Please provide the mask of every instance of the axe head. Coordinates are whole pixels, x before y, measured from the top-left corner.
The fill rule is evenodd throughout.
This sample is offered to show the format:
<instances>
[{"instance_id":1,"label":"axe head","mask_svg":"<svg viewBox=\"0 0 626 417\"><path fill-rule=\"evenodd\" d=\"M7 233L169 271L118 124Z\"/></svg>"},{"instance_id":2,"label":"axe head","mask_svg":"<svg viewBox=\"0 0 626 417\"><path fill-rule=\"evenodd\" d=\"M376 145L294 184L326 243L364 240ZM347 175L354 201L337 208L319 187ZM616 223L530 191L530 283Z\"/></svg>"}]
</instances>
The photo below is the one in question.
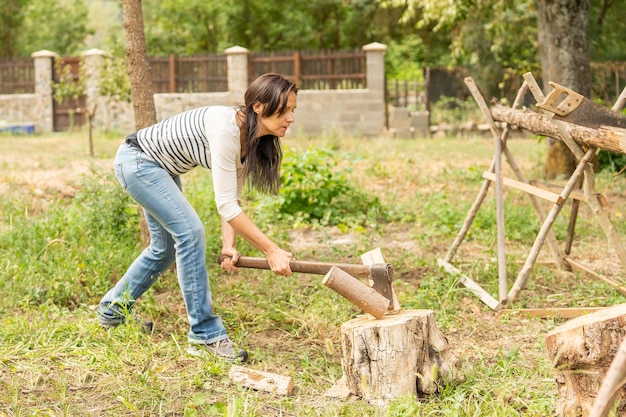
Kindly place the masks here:
<instances>
[{"instance_id":1,"label":"axe head","mask_svg":"<svg viewBox=\"0 0 626 417\"><path fill-rule=\"evenodd\" d=\"M389 312L395 312L400 311L401 307L393 286L393 270L392 265L385 263L380 247L361 255L362 262L366 265L370 265L370 275L371 287L390 301L389 308L388 307Z\"/></svg>"},{"instance_id":2,"label":"axe head","mask_svg":"<svg viewBox=\"0 0 626 417\"><path fill-rule=\"evenodd\" d=\"M371 275L369 276L372 283L371 287L390 301L390 310L393 305L393 297L395 294L392 287L393 277L393 270L390 264L383 263L377 263L370 266Z\"/></svg>"}]
</instances>

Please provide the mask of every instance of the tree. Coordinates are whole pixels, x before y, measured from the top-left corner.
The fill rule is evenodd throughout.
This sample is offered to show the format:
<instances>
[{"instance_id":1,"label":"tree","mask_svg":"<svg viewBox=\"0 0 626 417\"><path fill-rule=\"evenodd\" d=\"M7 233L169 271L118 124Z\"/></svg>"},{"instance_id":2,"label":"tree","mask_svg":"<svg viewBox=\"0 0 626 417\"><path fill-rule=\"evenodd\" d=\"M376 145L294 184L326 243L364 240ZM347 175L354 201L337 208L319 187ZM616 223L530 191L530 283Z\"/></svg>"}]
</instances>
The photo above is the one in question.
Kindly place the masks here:
<instances>
[{"instance_id":1,"label":"tree","mask_svg":"<svg viewBox=\"0 0 626 417\"><path fill-rule=\"evenodd\" d=\"M144 14L146 25L146 44L151 56L168 55L166 54L191 55L206 53L216 54L233 45L225 45L225 38L230 26L226 14L227 10L226 3L221 1L193 0L186 0L183 5L180 0L146 0L144 4Z\"/></svg>"},{"instance_id":2,"label":"tree","mask_svg":"<svg viewBox=\"0 0 626 417\"><path fill-rule=\"evenodd\" d=\"M147 57L141 0L122 0L123 22L126 38L126 53L132 101L135 115L135 125L137 130L151 125L157 122L156 112L153 94L151 73ZM142 241L146 247L150 239L143 211L140 209L141 219L140 219Z\"/></svg>"},{"instance_id":3,"label":"tree","mask_svg":"<svg viewBox=\"0 0 626 417\"><path fill-rule=\"evenodd\" d=\"M22 24L24 16L24 10L29 0L9 0L2 3L4 4L0 8L0 58L11 58L18 55L17 44L16 40L18 36L20 28Z\"/></svg>"},{"instance_id":4,"label":"tree","mask_svg":"<svg viewBox=\"0 0 626 417\"><path fill-rule=\"evenodd\" d=\"M151 125L157 122L153 93L151 72L147 56L141 0L122 0L123 16L123 23L126 39L126 54L131 92L131 98L135 115L135 126L137 130Z\"/></svg>"},{"instance_id":5,"label":"tree","mask_svg":"<svg viewBox=\"0 0 626 417\"><path fill-rule=\"evenodd\" d=\"M411 18L420 15L417 26L432 25L434 31L442 30L452 33L451 52L455 64L462 65L472 73L476 72L478 81L500 79L507 71L521 74L537 67L538 62L541 66L541 78L545 88L551 80L589 97L591 85L590 27L591 0L489 0L477 4L468 1L450 2L444 8L439 0L408 0L407 12ZM549 178L572 174L576 161L568 148L561 141L551 141L543 174ZM611 9L617 17L617 5L609 0L594 0L598 17L594 25L595 33L602 33L603 22L611 16ZM400 4L404 0L381 0L385 4ZM536 7L536 23L533 17L532 9ZM623 28L624 24L620 23L615 27ZM612 45L606 41L603 45Z\"/></svg>"},{"instance_id":6,"label":"tree","mask_svg":"<svg viewBox=\"0 0 626 417\"><path fill-rule=\"evenodd\" d=\"M542 78L545 91L549 82L552 81L571 89L587 97L590 96L591 79L589 45L588 33L589 29L590 4L589 0L537 0L538 32L538 41L541 58ZM561 175L569 176L575 169L576 161L574 156L563 142L550 139L544 169L544 177L549 178L554 178Z\"/></svg>"},{"instance_id":7,"label":"tree","mask_svg":"<svg viewBox=\"0 0 626 417\"><path fill-rule=\"evenodd\" d=\"M52 0L27 0L28 4L24 11L24 17L15 39L16 43L15 47L19 54L26 57L38 50L47 49L55 52L62 56L78 55L82 51L86 37L94 32L87 26L89 9L84 0L68 0L64 1Z\"/></svg>"}]
</instances>

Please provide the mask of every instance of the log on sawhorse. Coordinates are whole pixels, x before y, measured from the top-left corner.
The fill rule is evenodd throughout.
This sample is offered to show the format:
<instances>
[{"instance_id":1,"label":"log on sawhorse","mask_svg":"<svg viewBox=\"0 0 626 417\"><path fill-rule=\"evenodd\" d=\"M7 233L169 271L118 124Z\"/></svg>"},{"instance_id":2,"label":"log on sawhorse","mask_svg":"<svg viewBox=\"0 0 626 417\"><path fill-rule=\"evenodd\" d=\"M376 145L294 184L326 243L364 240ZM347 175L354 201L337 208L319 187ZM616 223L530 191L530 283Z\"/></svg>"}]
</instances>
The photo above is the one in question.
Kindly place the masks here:
<instances>
[{"instance_id":1,"label":"log on sawhorse","mask_svg":"<svg viewBox=\"0 0 626 417\"><path fill-rule=\"evenodd\" d=\"M495 141L494 158L488 171L483 174L484 182L458 234L444 259L438 259L439 264L448 272L460 276L460 282L494 310L499 311L507 307L516 300L527 282L543 245L548 244L555 265L561 271L579 270L613 285L620 293L626 295L626 284L602 277L583 267L569 257L574 234L575 222L580 202L587 203L598 220L608 239L610 245L616 252L622 266L626 266L626 253L614 228L604 210L608 205L605 197L595 191L595 179L591 160L599 148L626 153L626 130L606 128L592 129L552 119L552 114L543 115L518 109L526 93L530 90L538 103L542 103L546 99L531 74L527 73L511 110L497 104L490 110L470 77L466 78L465 82L490 126ZM499 299L494 298L477 283L453 265L452 261L488 192L491 182L496 184L496 201ZM578 161L575 170L564 187L527 180L506 144L512 126L521 127L532 132L549 136L563 141L573 153ZM528 196L542 225L528 256L515 281L509 291L506 276L502 190L503 186L519 189ZM552 227L568 199L572 199L572 208L565 249L561 251ZM500 161L503 155L518 179L503 178ZM552 203L551 211L545 213L539 199L546 200ZM504 129L500 133L495 120L506 123Z\"/></svg>"}]
</instances>

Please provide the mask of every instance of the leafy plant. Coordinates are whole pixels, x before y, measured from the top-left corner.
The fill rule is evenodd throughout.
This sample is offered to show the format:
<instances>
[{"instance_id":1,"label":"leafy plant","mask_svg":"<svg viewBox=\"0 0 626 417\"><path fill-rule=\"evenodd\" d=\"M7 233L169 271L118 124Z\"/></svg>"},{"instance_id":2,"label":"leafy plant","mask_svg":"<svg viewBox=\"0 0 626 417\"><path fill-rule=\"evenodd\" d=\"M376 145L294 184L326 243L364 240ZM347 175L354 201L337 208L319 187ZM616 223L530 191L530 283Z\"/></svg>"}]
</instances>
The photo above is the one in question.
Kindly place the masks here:
<instances>
[{"instance_id":1,"label":"leafy plant","mask_svg":"<svg viewBox=\"0 0 626 417\"><path fill-rule=\"evenodd\" d=\"M363 227L369 222L375 222L380 215L382 208L378 198L369 196L366 192L356 187L349 179L350 169L348 165L340 165L333 152L327 149L310 148L304 152L287 151L283 162L281 178L282 184L278 198L263 199L260 204L261 210L267 214L269 210L277 212L279 216L291 219L294 224L308 224L333 225L346 228L351 227Z\"/></svg>"}]
</instances>

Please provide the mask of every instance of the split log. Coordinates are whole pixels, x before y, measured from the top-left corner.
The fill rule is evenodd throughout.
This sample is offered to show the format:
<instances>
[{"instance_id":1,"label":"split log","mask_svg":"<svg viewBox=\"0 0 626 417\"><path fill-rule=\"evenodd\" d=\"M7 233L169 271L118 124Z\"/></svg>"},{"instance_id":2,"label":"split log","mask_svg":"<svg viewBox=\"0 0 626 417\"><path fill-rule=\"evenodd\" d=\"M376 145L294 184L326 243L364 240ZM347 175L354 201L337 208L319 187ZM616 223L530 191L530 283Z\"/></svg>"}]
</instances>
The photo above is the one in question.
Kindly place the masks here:
<instances>
[{"instance_id":1,"label":"split log","mask_svg":"<svg viewBox=\"0 0 626 417\"><path fill-rule=\"evenodd\" d=\"M341 295L366 312L379 319L388 311L390 301L371 287L369 287L338 267L333 265L322 281L324 285Z\"/></svg>"},{"instance_id":2,"label":"split log","mask_svg":"<svg viewBox=\"0 0 626 417\"><path fill-rule=\"evenodd\" d=\"M610 126L605 126L595 129L561 121L565 131L579 144L602 149L613 152L626 153L626 129ZM561 141L561 135L557 126L553 124L548 116L529 110L519 110L496 104L489 109L494 119L531 132L536 135L547 136Z\"/></svg>"},{"instance_id":3,"label":"split log","mask_svg":"<svg viewBox=\"0 0 626 417\"><path fill-rule=\"evenodd\" d=\"M442 377L450 379L459 362L458 358L450 351L447 339L436 329L433 310L401 310L397 314L387 315L380 320L375 320L369 316L361 316L344 323L341 328L343 357L342 368L347 385L352 394L377 405L384 405L395 398L408 395L430 394L436 392Z\"/></svg>"},{"instance_id":4,"label":"split log","mask_svg":"<svg viewBox=\"0 0 626 417\"><path fill-rule=\"evenodd\" d=\"M259 371L247 368L241 366L233 365L229 372L229 378L236 383L240 383L244 386L255 390L267 392L279 395L288 396L292 393L294 385L293 378L287 376L275 374L267 372Z\"/></svg>"},{"instance_id":5,"label":"split log","mask_svg":"<svg viewBox=\"0 0 626 417\"><path fill-rule=\"evenodd\" d=\"M601 385L606 375L626 333L626 304L622 304L571 320L549 332L546 336L546 346L555 370L558 395L556 403L559 416L568 416L584 417L589 415ZM616 395L618 403L618 415L626 414L626 389L622 386Z\"/></svg>"}]
</instances>

